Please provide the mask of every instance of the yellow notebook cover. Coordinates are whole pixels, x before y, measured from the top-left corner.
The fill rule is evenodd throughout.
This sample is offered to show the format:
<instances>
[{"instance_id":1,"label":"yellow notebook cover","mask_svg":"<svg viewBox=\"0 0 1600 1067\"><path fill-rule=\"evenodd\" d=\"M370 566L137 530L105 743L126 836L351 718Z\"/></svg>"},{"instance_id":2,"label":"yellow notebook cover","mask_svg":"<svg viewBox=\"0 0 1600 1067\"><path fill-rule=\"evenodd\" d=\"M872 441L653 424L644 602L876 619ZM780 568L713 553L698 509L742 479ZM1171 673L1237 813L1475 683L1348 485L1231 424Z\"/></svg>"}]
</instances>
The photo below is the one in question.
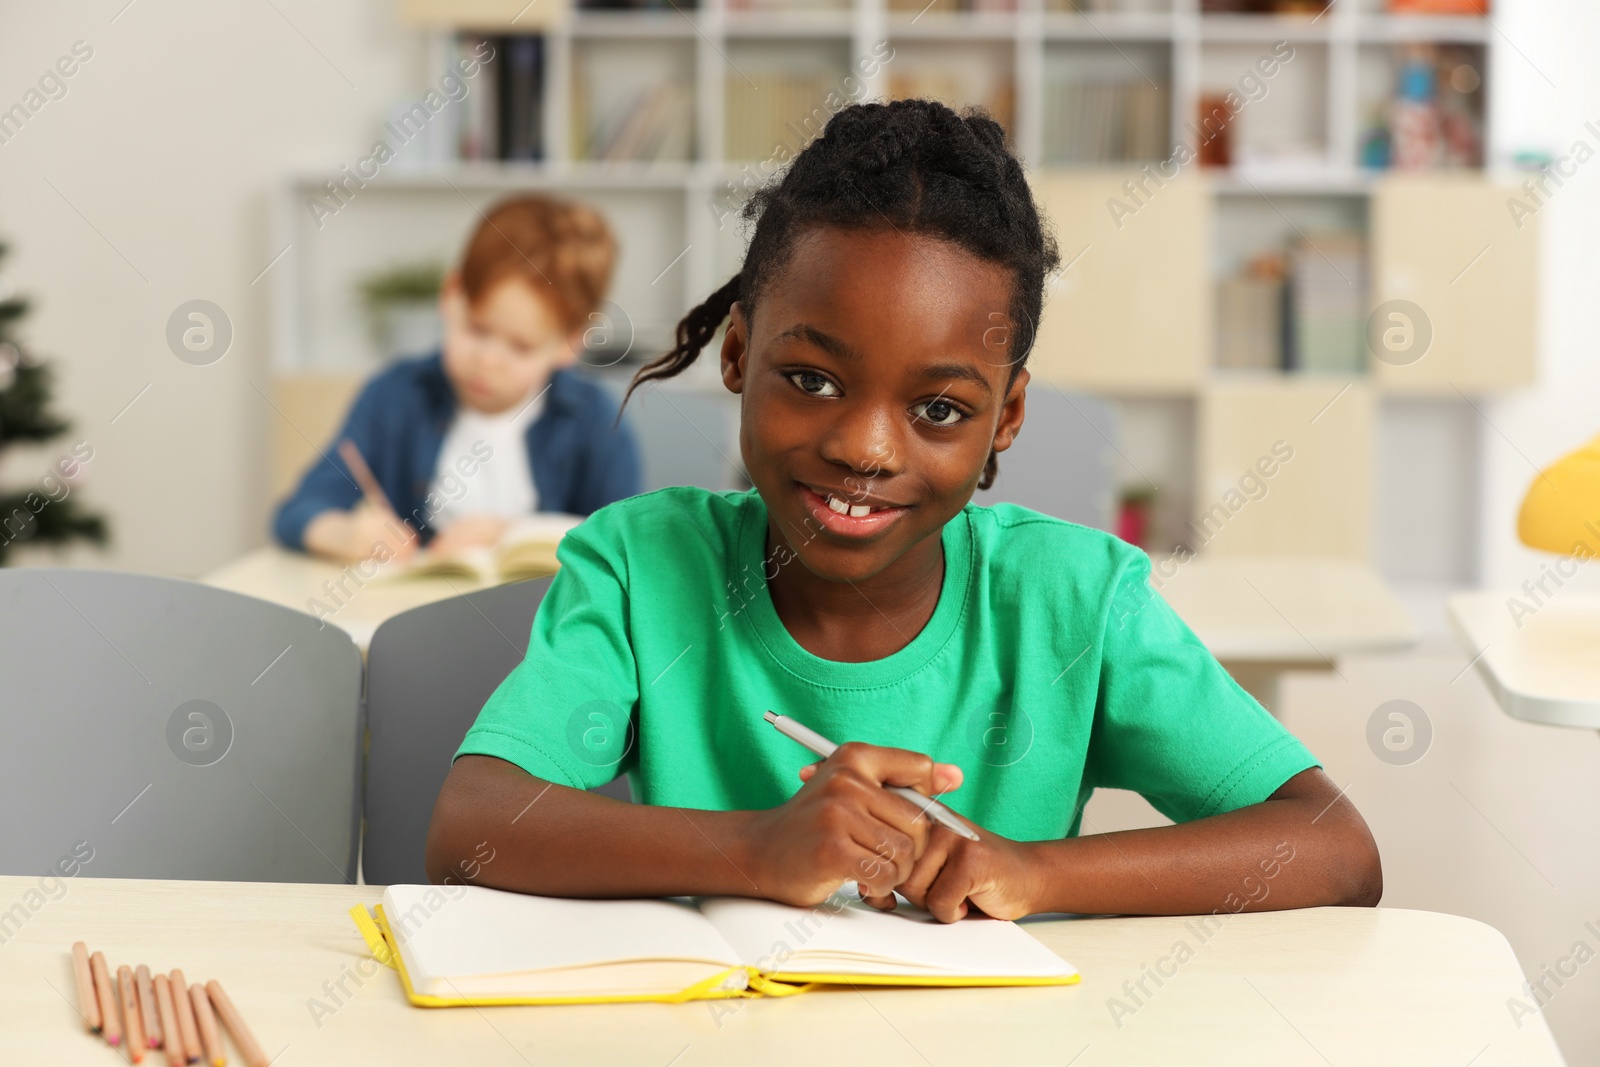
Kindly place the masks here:
<instances>
[{"instance_id":1,"label":"yellow notebook cover","mask_svg":"<svg viewBox=\"0 0 1600 1067\"><path fill-rule=\"evenodd\" d=\"M789 972L781 969L765 972L754 966L728 968L677 992L645 995L504 996L437 996L417 992L382 903L371 910L359 904L349 912L376 960L397 971L408 1000L418 1007L436 1007L643 1002L675 1003L698 1000L790 996L824 986L878 985L885 986L976 987L1068 985L1080 982L1076 972L1045 977L1029 976L872 975Z\"/></svg>"}]
</instances>

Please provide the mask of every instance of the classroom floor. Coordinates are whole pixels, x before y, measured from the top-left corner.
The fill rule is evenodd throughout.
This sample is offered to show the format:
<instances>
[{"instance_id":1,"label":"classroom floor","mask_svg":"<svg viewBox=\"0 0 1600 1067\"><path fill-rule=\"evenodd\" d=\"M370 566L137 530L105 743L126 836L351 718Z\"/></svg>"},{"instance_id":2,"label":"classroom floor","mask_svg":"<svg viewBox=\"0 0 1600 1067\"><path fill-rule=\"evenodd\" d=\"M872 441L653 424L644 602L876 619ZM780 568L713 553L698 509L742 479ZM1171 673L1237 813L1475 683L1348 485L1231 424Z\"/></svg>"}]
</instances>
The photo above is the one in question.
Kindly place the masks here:
<instances>
[{"instance_id":1,"label":"classroom floor","mask_svg":"<svg viewBox=\"0 0 1600 1067\"><path fill-rule=\"evenodd\" d=\"M1425 635L1417 647L1400 654L1347 657L1337 673L1288 675L1280 692L1281 718L1324 762L1328 772L1362 811L1380 844L1385 877L1384 906L1442 911L1482 920L1505 933L1530 980L1564 969L1570 977L1546 980L1545 1017L1569 1063L1600 1063L1600 869L1596 820L1600 818L1600 733L1519 723L1499 710L1443 623L1441 595L1424 592L1409 598ZM1432 723L1433 737L1423 758L1405 767L1382 762L1367 746L1367 721L1378 706L1398 698L1420 705ZM1135 795L1098 793L1085 815L1098 832L1165 821Z\"/></svg>"}]
</instances>

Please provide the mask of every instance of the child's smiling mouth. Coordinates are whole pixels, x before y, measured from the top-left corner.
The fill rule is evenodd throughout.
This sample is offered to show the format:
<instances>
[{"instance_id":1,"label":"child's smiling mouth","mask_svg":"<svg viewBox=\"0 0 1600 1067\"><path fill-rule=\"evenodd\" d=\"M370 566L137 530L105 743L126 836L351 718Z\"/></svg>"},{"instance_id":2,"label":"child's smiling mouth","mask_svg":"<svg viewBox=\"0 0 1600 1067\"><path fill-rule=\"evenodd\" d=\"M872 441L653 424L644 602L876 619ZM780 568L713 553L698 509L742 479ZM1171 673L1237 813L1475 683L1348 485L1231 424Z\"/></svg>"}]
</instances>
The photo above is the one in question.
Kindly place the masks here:
<instances>
[{"instance_id":1,"label":"child's smiling mouth","mask_svg":"<svg viewBox=\"0 0 1600 1067\"><path fill-rule=\"evenodd\" d=\"M827 490L820 491L797 481L796 485L807 509L816 522L830 532L850 537L867 537L876 535L893 524L908 512L912 506L889 503L878 498Z\"/></svg>"}]
</instances>

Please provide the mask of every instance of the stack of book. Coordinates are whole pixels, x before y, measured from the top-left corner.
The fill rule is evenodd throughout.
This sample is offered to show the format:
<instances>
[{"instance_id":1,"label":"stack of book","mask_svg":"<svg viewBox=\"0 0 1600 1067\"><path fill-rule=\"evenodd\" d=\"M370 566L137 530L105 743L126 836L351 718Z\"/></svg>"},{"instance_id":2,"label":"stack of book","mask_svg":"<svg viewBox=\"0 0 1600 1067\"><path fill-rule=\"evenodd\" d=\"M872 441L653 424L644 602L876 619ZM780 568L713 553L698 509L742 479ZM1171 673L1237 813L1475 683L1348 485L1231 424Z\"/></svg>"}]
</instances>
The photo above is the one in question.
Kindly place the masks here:
<instances>
[{"instance_id":1,"label":"stack of book","mask_svg":"<svg viewBox=\"0 0 1600 1067\"><path fill-rule=\"evenodd\" d=\"M452 123L455 158L462 160L542 160L545 156L544 131L544 40L541 36L524 35L484 36L464 34L456 38L457 57L472 60L481 55L492 55L472 81L466 98L446 109Z\"/></svg>"},{"instance_id":2,"label":"stack of book","mask_svg":"<svg viewBox=\"0 0 1600 1067\"><path fill-rule=\"evenodd\" d=\"M1293 328L1290 332L1292 344L1286 355L1286 369L1318 373L1356 374L1365 371L1365 308L1367 297L1367 257L1364 236L1351 230L1307 234L1291 249L1289 272Z\"/></svg>"},{"instance_id":3,"label":"stack of book","mask_svg":"<svg viewBox=\"0 0 1600 1067\"><path fill-rule=\"evenodd\" d=\"M575 123L577 142L574 147L575 158L599 161L687 161L691 156L694 102L692 87L674 80L643 87L624 103L596 116L587 117L589 109L587 102L581 98L575 102L579 122Z\"/></svg>"},{"instance_id":4,"label":"stack of book","mask_svg":"<svg viewBox=\"0 0 1600 1067\"><path fill-rule=\"evenodd\" d=\"M788 157L796 154L818 134L832 114L826 107L827 98L837 81L836 75L820 70L814 73L746 71L747 77L736 72L728 74L725 108L726 159L738 161L760 161L776 156Z\"/></svg>"},{"instance_id":5,"label":"stack of book","mask_svg":"<svg viewBox=\"0 0 1600 1067\"><path fill-rule=\"evenodd\" d=\"M1007 78L992 86L974 84L974 79L955 69L936 70L924 68L911 71L903 69L891 72L888 95L892 100L917 98L941 101L957 111L968 105L980 105L1010 134L1013 128L1015 91L1013 82Z\"/></svg>"},{"instance_id":6,"label":"stack of book","mask_svg":"<svg viewBox=\"0 0 1600 1067\"><path fill-rule=\"evenodd\" d=\"M1282 280L1248 275L1243 275L1222 281L1218 287L1217 327L1218 333L1217 366L1230 369L1275 371L1282 369L1284 346L1284 284Z\"/></svg>"},{"instance_id":7,"label":"stack of book","mask_svg":"<svg viewBox=\"0 0 1600 1067\"><path fill-rule=\"evenodd\" d=\"M1057 77L1045 85L1045 114L1049 116L1044 133L1044 155L1051 162L1078 164L1155 161L1165 158L1171 151L1168 111L1169 87L1142 81L1095 82Z\"/></svg>"}]
</instances>

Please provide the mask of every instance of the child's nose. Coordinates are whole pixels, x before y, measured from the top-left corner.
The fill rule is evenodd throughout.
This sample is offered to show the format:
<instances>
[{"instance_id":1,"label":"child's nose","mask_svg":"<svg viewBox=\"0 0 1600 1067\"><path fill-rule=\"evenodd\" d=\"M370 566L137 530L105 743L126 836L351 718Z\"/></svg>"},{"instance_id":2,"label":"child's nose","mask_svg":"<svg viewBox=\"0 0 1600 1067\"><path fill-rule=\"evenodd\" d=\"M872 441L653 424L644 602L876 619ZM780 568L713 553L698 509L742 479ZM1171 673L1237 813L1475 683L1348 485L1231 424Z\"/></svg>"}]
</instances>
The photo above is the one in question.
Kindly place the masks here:
<instances>
[{"instance_id":1,"label":"child's nose","mask_svg":"<svg viewBox=\"0 0 1600 1067\"><path fill-rule=\"evenodd\" d=\"M825 459L867 476L894 474L898 469L901 450L896 446L901 424L896 412L883 408L873 407L845 413L835 420L821 441L820 450Z\"/></svg>"}]
</instances>

